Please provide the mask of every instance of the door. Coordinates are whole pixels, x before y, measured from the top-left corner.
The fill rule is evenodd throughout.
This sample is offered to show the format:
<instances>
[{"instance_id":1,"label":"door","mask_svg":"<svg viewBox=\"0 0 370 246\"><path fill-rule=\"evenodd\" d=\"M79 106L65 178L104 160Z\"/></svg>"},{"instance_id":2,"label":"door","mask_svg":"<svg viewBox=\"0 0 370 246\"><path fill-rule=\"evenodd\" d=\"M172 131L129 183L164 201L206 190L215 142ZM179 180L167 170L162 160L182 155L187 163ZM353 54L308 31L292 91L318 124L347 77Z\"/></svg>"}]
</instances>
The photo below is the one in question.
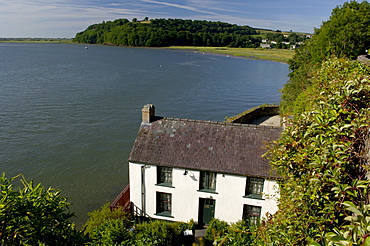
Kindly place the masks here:
<instances>
[{"instance_id":1,"label":"door","mask_svg":"<svg viewBox=\"0 0 370 246\"><path fill-rule=\"evenodd\" d=\"M211 199L207 199L201 198L199 200L199 216L198 221L199 225L203 226L204 225L209 225L209 222L214 218L215 210L215 200Z\"/></svg>"}]
</instances>

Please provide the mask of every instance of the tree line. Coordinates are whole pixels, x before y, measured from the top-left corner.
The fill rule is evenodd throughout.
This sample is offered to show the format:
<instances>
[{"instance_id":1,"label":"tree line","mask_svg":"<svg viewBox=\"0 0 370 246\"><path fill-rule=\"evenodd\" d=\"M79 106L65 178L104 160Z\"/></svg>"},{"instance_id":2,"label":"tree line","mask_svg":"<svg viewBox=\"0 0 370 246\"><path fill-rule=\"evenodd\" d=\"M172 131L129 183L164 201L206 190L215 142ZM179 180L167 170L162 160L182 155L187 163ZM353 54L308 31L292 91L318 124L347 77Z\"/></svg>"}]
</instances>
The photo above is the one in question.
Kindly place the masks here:
<instances>
[{"instance_id":1,"label":"tree line","mask_svg":"<svg viewBox=\"0 0 370 246\"><path fill-rule=\"evenodd\" d=\"M222 47L226 46L233 47L258 47L262 38L254 36L260 34L254 28L247 26L240 26L235 24L231 24L218 21L218 22L195 20L169 19L153 19L149 21L147 17L143 21L120 19L114 20L91 25L85 30L76 34L74 42L94 44L106 44L128 46L157 47L176 46L205 46Z\"/></svg>"}]
</instances>

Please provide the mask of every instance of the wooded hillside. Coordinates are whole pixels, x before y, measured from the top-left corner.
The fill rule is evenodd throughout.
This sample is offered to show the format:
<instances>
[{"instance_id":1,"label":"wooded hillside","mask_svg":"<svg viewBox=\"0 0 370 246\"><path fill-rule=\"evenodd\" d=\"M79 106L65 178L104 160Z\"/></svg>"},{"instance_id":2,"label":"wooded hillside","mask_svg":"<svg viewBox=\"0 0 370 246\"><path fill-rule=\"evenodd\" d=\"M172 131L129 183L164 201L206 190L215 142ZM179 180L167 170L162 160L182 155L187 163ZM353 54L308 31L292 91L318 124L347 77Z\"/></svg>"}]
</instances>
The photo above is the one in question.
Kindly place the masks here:
<instances>
[{"instance_id":1,"label":"wooded hillside","mask_svg":"<svg viewBox=\"0 0 370 246\"><path fill-rule=\"evenodd\" d=\"M255 37L258 33L254 28L247 26L239 26L235 24L230 24L222 22L203 21L195 20L169 19L155 19L148 21L146 17L146 21L138 21L134 19L130 21L126 19L118 19L114 21L109 21L91 25L85 30L77 34L73 41L75 42L97 44L107 44L129 46L163 47L170 46L218 46L241 47L258 47L261 39L260 37Z\"/></svg>"}]
</instances>

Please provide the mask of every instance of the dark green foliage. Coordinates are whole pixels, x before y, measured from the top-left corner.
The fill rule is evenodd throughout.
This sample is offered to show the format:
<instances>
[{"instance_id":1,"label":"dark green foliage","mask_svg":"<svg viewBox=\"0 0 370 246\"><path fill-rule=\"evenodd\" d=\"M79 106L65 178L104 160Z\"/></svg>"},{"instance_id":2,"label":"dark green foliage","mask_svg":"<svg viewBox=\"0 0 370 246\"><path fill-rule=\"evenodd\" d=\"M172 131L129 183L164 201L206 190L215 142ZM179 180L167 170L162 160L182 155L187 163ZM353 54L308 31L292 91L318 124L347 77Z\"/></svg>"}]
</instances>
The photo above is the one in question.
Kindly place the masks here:
<instances>
[{"instance_id":1,"label":"dark green foliage","mask_svg":"<svg viewBox=\"0 0 370 246\"><path fill-rule=\"evenodd\" d=\"M370 205L368 204L360 203L360 205L356 205L351 202L346 202L342 204L346 207L346 209L351 214L344 219L350 222L341 228L336 228L331 232L325 234L325 241L326 245L332 245L334 242L334 245L343 246L351 245L354 246L370 246ZM309 246L321 246L317 243L313 242ZM367 184L363 184L366 186Z\"/></svg>"},{"instance_id":2,"label":"dark green foliage","mask_svg":"<svg viewBox=\"0 0 370 246\"><path fill-rule=\"evenodd\" d=\"M282 92L281 113L285 114L292 114L294 111L294 103L301 93L311 86L313 72L318 68L323 61L333 57L355 59L360 55L364 54L370 47L370 5L366 0L360 3L355 1L350 1L333 9L331 17L326 21L322 25L319 29L315 30L315 34L312 39L306 42L306 44L299 48L293 58L289 63L291 71L289 75L290 79L283 89Z\"/></svg>"},{"instance_id":3,"label":"dark green foliage","mask_svg":"<svg viewBox=\"0 0 370 246\"><path fill-rule=\"evenodd\" d=\"M248 221L242 220L235 223L231 223L230 226L227 222L217 219L213 219L210 223L209 227L207 229L206 234L204 238L205 242L205 245L221 245L225 246L238 245L253 245L254 234L255 230L255 225L250 225Z\"/></svg>"},{"instance_id":4,"label":"dark green foliage","mask_svg":"<svg viewBox=\"0 0 370 246\"><path fill-rule=\"evenodd\" d=\"M173 223L157 220L134 225L133 226L131 215L128 214L119 210L115 210L111 211L107 203L99 209L89 214L89 218L84 226L86 235L88 235L90 239L88 245L115 245L119 246L128 245L132 246L133 245L142 246L151 245L166 246L175 245L183 229L189 228L183 223Z\"/></svg>"},{"instance_id":5,"label":"dark green foliage","mask_svg":"<svg viewBox=\"0 0 370 246\"><path fill-rule=\"evenodd\" d=\"M291 121L292 125L285 130L276 145L269 153L272 157L271 163L281 176L280 189L279 211L270 219L264 222L257 234L259 241L256 245L303 245L326 245L327 235L336 230L340 235L345 234L352 222L347 219L353 211L348 211L346 204L353 203L355 207L360 207L363 202L368 202L368 188L370 184L366 177L369 168L367 164L365 147L368 136L370 112L370 75L369 68L364 65L344 59L330 59L321 66L314 74L310 90L304 101L310 106L305 112L297 116Z\"/></svg>"},{"instance_id":6,"label":"dark green foliage","mask_svg":"<svg viewBox=\"0 0 370 246\"><path fill-rule=\"evenodd\" d=\"M131 215L118 209L112 211L109 207L109 204L105 204L99 209L92 212L88 214L89 218L84 226L84 230L85 234L89 236L90 240L89 245L130 245L131 237L132 234L129 231L133 224Z\"/></svg>"},{"instance_id":7,"label":"dark green foliage","mask_svg":"<svg viewBox=\"0 0 370 246\"><path fill-rule=\"evenodd\" d=\"M120 19L112 22L110 21L92 25L88 27L85 31L76 34L74 41L82 43L107 44L130 46L163 47L168 46L218 46L241 47L256 47L257 39L251 36L257 34L256 30L248 26L241 26L220 22L174 19L154 19L149 21L140 22L134 21L130 22L126 19Z\"/></svg>"},{"instance_id":8,"label":"dark green foliage","mask_svg":"<svg viewBox=\"0 0 370 246\"><path fill-rule=\"evenodd\" d=\"M170 246L175 245L180 235L183 223L176 222L172 223L164 221L157 220L149 222L145 222L136 226L133 232L133 238L132 245L139 246L155 245L162 246Z\"/></svg>"},{"instance_id":9,"label":"dark green foliage","mask_svg":"<svg viewBox=\"0 0 370 246\"><path fill-rule=\"evenodd\" d=\"M88 213L89 217L87 221L83 226L85 234L92 233L93 233L95 229L101 225L103 223L110 220L121 220L126 228L130 228L132 225L132 217L129 213L121 211L122 210L117 209L112 211L109 207L109 204L104 204L101 208L90 213Z\"/></svg>"},{"instance_id":10,"label":"dark green foliage","mask_svg":"<svg viewBox=\"0 0 370 246\"><path fill-rule=\"evenodd\" d=\"M344 57L351 59L356 59L358 55L365 54L365 50L369 49L370 41L370 32L369 28L370 24L370 5L366 0L360 3L355 1L345 2L346 3L333 9L332 14L328 21L323 22L322 27L316 31L311 47L310 51L315 62L320 62L329 56Z\"/></svg>"},{"instance_id":11,"label":"dark green foliage","mask_svg":"<svg viewBox=\"0 0 370 246\"><path fill-rule=\"evenodd\" d=\"M74 224L67 221L74 215L69 211L67 198L61 196L60 192L51 188L46 189L40 184L35 185L31 182L21 179L23 186L22 188L16 189L12 183L17 177L9 179L3 174L0 178L0 186L1 190L0 199L0 243L6 245L83 245L85 239L82 233L76 230Z\"/></svg>"},{"instance_id":12,"label":"dark green foliage","mask_svg":"<svg viewBox=\"0 0 370 246\"><path fill-rule=\"evenodd\" d=\"M229 228L229 226L227 222L219 220L214 218L215 219L212 219L207 230L204 238L205 240L205 244L208 245L214 245L214 242L218 242L216 243L218 244L227 240L226 236Z\"/></svg>"},{"instance_id":13,"label":"dark green foliage","mask_svg":"<svg viewBox=\"0 0 370 246\"><path fill-rule=\"evenodd\" d=\"M90 245L98 246L105 245L110 246L121 245L133 245L132 240L132 233L128 230L130 229L127 225L124 220L120 219L106 219L96 227L94 229L90 234L90 240L91 242L87 244Z\"/></svg>"}]
</instances>

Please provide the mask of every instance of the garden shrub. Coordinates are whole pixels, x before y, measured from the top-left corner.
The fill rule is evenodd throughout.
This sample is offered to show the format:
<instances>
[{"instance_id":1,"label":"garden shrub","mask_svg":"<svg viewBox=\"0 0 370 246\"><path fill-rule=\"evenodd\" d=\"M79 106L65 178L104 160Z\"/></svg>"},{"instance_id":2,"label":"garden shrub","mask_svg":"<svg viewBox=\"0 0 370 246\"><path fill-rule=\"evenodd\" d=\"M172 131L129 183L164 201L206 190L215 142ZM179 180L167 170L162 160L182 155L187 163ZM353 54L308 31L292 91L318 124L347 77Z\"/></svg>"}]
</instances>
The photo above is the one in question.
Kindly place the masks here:
<instances>
[{"instance_id":1,"label":"garden shrub","mask_svg":"<svg viewBox=\"0 0 370 246\"><path fill-rule=\"evenodd\" d=\"M204 236L205 241L205 245L221 245L225 246L240 245L253 245L254 234L256 227L255 225L250 225L249 221L243 220L239 221L235 223L228 224L227 222L214 218L210 223L209 227L207 229L205 237Z\"/></svg>"},{"instance_id":2,"label":"garden shrub","mask_svg":"<svg viewBox=\"0 0 370 246\"><path fill-rule=\"evenodd\" d=\"M67 198L62 196L60 191L51 188L45 189L40 183L35 185L32 181L27 181L24 177L20 180L22 184L18 189L13 185L13 181L19 177L7 178L4 172L0 177L0 245L7 245L84 245L85 238L82 232L76 230L75 225L68 220L75 215L69 209L69 203Z\"/></svg>"},{"instance_id":3,"label":"garden shrub","mask_svg":"<svg viewBox=\"0 0 370 246\"><path fill-rule=\"evenodd\" d=\"M224 221L220 220L216 218L213 218L210 222L205 235L204 238L206 246L207 245L217 245L227 240L227 235L229 227L228 223Z\"/></svg>"},{"instance_id":4,"label":"garden shrub","mask_svg":"<svg viewBox=\"0 0 370 246\"><path fill-rule=\"evenodd\" d=\"M85 234L91 233L92 232L103 223L109 220L114 220L118 219L122 220L122 221L126 228L130 228L132 225L132 216L127 212L125 212L119 209L111 210L108 203L107 203L100 208L90 213L88 213L89 217L83 227L84 229Z\"/></svg>"},{"instance_id":5,"label":"garden shrub","mask_svg":"<svg viewBox=\"0 0 370 246\"><path fill-rule=\"evenodd\" d=\"M113 246L117 246L132 245L132 233L130 232L130 228L127 227L127 223L121 219L109 219L101 223L89 234L91 242L87 245L102 246L102 245Z\"/></svg>"},{"instance_id":6,"label":"garden shrub","mask_svg":"<svg viewBox=\"0 0 370 246\"><path fill-rule=\"evenodd\" d=\"M139 246L145 246L149 245L154 246L156 245L161 246L170 246L175 245L180 235L183 223L177 222L169 222L158 220L153 220L155 221L145 222L137 225L133 231L133 238L132 245Z\"/></svg>"}]
</instances>

